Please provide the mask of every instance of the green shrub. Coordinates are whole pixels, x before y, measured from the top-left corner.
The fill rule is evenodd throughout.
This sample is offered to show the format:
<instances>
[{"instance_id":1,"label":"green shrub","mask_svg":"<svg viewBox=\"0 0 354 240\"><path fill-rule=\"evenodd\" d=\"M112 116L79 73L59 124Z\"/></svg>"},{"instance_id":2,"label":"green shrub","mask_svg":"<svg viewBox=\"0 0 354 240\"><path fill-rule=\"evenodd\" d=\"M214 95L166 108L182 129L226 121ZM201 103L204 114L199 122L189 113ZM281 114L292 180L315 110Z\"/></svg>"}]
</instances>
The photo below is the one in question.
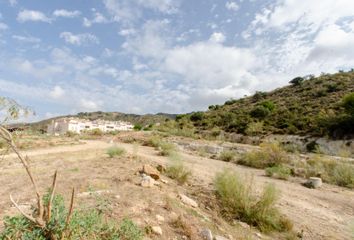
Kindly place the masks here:
<instances>
[{"instance_id":1,"label":"green shrub","mask_svg":"<svg viewBox=\"0 0 354 240\"><path fill-rule=\"evenodd\" d=\"M352 115L354 118L354 92L349 94L345 95L342 101L342 104L348 114Z\"/></svg>"},{"instance_id":2,"label":"green shrub","mask_svg":"<svg viewBox=\"0 0 354 240\"><path fill-rule=\"evenodd\" d=\"M78 133L71 131L67 131L65 134L66 137L74 137L78 135Z\"/></svg>"},{"instance_id":3,"label":"green shrub","mask_svg":"<svg viewBox=\"0 0 354 240\"><path fill-rule=\"evenodd\" d=\"M347 164L343 163L345 164L339 164L335 167L333 171L332 180L336 185L350 188L354 188L354 165L352 164Z\"/></svg>"},{"instance_id":4,"label":"green shrub","mask_svg":"<svg viewBox=\"0 0 354 240\"><path fill-rule=\"evenodd\" d=\"M253 194L252 181L246 182L235 173L227 170L217 174L214 182L217 196L219 200L223 215L229 219L235 219L235 218L254 226L264 232L277 231L290 231L292 227L291 222L281 214L275 206L276 201L278 197L278 193L273 185L267 185L264 189L262 195L258 197Z\"/></svg>"},{"instance_id":5,"label":"green shrub","mask_svg":"<svg viewBox=\"0 0 354 240\"><path fill-rule=\"evenodd\" d=\"M258 121L260 122L252 122L248 124L246 129L245 132L248 135L252 136L257 135L262 133L264 124L263 121Z\"/></svg>"},{"instance_id":6,"label":"green shrub","mask_svg":"<svg viewBox=\"0 0 354 240\"><path fill-rule=\"evenodd\" d=\"M119 226L113 221L107 220L105 216L95 209L85 210L74 210L72 217L66 229L65 228L65 224L68 211L65 207L63 198L58 195L54 197L52 208L52 219L46 229L42 229L26 218L22 216L9 217L5 217L4 222L5 227L0 234L0 239L46 240L49 239L60 239L64 231L65 231L65 240L88 239L115 240L141 240L143 237L143 232L130 220L124 219ZM44 203L48 202L49 197L47 194L44 198ZM48 238L50 234L52 238Z\"/></svg>"},{"instance_id":7,"label":"green shrub","mask_svg":"<svg viewBox=\"0 0 354 240\"><path fill-rule=\"evenodd\" d=\"M124 155L126 153L125 149L115 146L113 147L111 147L107 149L107 153L109 156L111 158Z\"/></svg>"},{"instance_id":8,"label":"green shrub","mask_svg":"<svg viewBox=\"0 0 354 240\"><path fill-rule=\"evenodd\" d=\"M188 181L192 174L190 170L184 165L182 161L178 155L175 155L170 157L171 162L167 168L166 169L166 175L171 178L176 180L180 185L182 185Z\"/></svg>"},{"instance_id":9,"label":"green shrub","mask_svg":"<svg viewBox=\"0 0 354 240\"><path fill-rule=\"evenodd\" d=\"M142 130L143 127L139 124L135 124L133 128L134 130L138 131Z\"/></svg>"},{"instance_id":10,"label":"green shrub","mask_svg":"<svg viewBox=\"0 0 354 240\"><path fill-rule=\"evenodd\" d=\"M310 177L317 176L321 177L323 181L328 183L333 184L344 187L350 188L354 188L354 164L345 162L340 162L337 160L327 159L316 155L307 161L306 170L306 177Z\"/></svg>"},{"instance_id":11,"label":"green shrub","mask_svg":"<svg viewBox=\"0 0 354 240\"><path fill-rule=\"evenodd\" d=\"M236 154L234 151L229 151L225 150L227 151L223 151L219 154L218 159L219 159L226 162L233 162L231 161L235 160Z\"/></svg>"},{"instance_id":12,"label":"green shrub","mask_svg":"<svg viewBox=\"0 0 354 240\"><path fill-rule=\"evenodd\" d=\"M240 164L252 167L259 168L263 169L264 168L277 166L282 164L289 163L289 161L288 157L286 153L281 147L278 143L263 143L260 150L249 152L244 154L240 160L237 162Z\"/></svg>"},{"instance_id":13,"label":"green shrub","mask_svg":"<svg viewBox=\"0 0 354 240\"><path fill-rule=\"evenodd\" d=\"M279 166L276 166L268 168L265 169L266 173L267 176L279 179L287 180L290 177L291 173L291 169L287 167L282 165L277 165Z\"/></svg>"},{"instance_id":14,"label":"green shrub","mask_svg":"<svg viewBox=\"0 0 354 240\"><path fill-rule=\"evenodd\" d=\"M270 113L270 110L267 108L263 106L257 106L250 112L250 116L254 118L263 119L267 117Z\"/></svg>"}]
</instances>

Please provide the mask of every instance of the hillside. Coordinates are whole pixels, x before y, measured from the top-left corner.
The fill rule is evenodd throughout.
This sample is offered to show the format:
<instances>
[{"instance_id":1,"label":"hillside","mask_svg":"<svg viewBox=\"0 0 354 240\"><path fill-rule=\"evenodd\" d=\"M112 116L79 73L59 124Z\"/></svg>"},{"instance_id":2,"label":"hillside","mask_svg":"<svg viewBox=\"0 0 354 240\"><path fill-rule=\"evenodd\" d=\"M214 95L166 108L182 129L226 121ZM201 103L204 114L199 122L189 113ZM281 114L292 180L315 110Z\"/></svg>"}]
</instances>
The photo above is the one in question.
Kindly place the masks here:
<instances>
[{"instance_id":1,"label":"hillside","mask_svg":"<svg viewBox=\"0 0 354 240\"><path fill-rule=\"evenodd\" d=\"M165 122L167 118L168 120L175 119L176 115L172 114L159 113L155 114L138 115L136 114L128 114L117 112L103 112L100 111L96 112L83 112L73 115L61 116L44 120L36 123L30 124L33 129L39 130L41 129L46 130L47 125L53 120L64 117L75 117L83 119L95 120L99 119L111 121L126 121L136 125L137 124L142 126L146 126L152 124Z\"/></svg>"},{"instance_id":2,"label":"hillside","mask_svg":"<svg viewBox=\"0 0 354 240\"><path fill-rule=\"evenodd\" d=\"M177 116L178 125L181 129L190 126L194 126L196 132L209 132L215 135L222 130L226 132L238 133L248 135L281 134L291 134L304 135L323 136L327 135L338 138L347 137L352 137L354 133L354 121L350 114L346 113L341 103L344 96L354 92L354 71L331 74L323 74L318 77L309 76L303 78L299 77L292 80L289 86L277 89L270 92L257 92L252 96L236 100L232 100L226 101L224 105L215 105L209 106L209 110L205 112L197 112L190 114Z\"/></svg>"}]
</instances>

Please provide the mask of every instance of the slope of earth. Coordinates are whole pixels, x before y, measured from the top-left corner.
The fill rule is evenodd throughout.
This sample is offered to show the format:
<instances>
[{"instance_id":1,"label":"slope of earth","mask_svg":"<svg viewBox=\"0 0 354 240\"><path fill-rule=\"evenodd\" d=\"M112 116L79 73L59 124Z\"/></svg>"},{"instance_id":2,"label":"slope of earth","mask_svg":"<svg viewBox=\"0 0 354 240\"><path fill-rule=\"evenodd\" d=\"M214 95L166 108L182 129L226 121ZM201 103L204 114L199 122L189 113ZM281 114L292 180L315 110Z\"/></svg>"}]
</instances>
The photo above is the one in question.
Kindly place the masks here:
<instances>
[{"instance_id":1,"label":"slope of earth","mask_svg":"<svg viewBox=\"0 0 354 240\"><path fill-rule=\"evenodd\" d=\"M243 167L233 164L193 155L182 150L181 155L185 163L192 171L193 177L189 185L184 187L177 185L174 181L163 176L169 183L149 188L139 187L140 177L137 173L143 164L149 163L154 166L159 164L167 165L170 160L158 154L153 148L118 142L114 144L127 150L126 156L115 158L108 158L105 153L107 148L113 145L102 141L87 141L86 144L74 146L61 146L34 151L28 151L34 171L38 177L40 186L47 186L48 180L55 169L59 169L58 191L68 198L71 186L78 188L77 206L84 204L97 207L97 195L86 194L91 191L98 192L100 200L105 203L102 207L109 212L111 217L118 219L128 217L132 219L142 227L155 226L161 226L164 235L150 235L151 239L172 239L187 236L191 239L200 239L199 232L201 228L209 228L216 234L235 239L258 239L257 230L240 227L237 223L234 228L220 218L217 214L203 205L204 199L203 191L213 191L212 182L215 174L225 168L230 168L241 174L253 176L254 186L260 190L264 184L273 183L282 193L278 205L282 212L286 214L295 224L295 230L303 232L303 239L351 239L350 225L354 220L354 191L325 184L322 189L308 189L300 185L298 178L287 181L272 179L264 176L264 171ZM0 217L9 214L14 214L15 210L10 204L8 196L12 192L21 203L30 203L33 195L26 176L20 164L10 155L1 161L0 190ZM183 204L177 197L179 193L183 193L193 198L200 204L198 208L192 208ZM186 226L181 228L176 227L176 221L180 221L178 216L182 216ZM262 234L262 239L281 239L278 235L267 236ZM165 221L159 222L156 215L164 216Z\"/></svg>"},{"instance_id":2,"label":"slope of earth","mask_svg":"<svg viewBox=\"0 0 354 240\"><path fill-rule=\"evenodd\" d=\"M335 137L337 136L354 134L354 120L344 121L345 113L343 108L340 103L345 95L354 92L354 71L349 72L342 72L334 74L324 74L318 77L298 78L296 83L268 92L256 92L253 96L247 97L237 100L229 100L223 105L215 105L209 106L209 111L177 116L178 126L182 128L192 125L196 128L197 132L209 131L215 134L220 130L248 135L277 134L313 135L322 136L329 134ZM343 121L342 126L330 128L338 121Z\"/></svg>"}]
</instances>

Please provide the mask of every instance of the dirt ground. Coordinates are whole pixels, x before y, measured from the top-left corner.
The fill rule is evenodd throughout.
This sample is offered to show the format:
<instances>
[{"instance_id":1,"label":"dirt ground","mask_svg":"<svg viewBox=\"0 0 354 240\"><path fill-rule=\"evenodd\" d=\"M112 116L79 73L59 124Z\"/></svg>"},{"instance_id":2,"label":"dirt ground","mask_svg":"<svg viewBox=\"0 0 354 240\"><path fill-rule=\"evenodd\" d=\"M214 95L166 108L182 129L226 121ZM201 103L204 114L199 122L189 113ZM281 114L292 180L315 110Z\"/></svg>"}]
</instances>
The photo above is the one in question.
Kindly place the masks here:
<instances>
[{"instance_id":1,"label":"dirt ground","mask_svg":"<svg viewBox=\"0 0 354 240\"><path fill-rule=\"evenodd\" d=\"M168 183L152 188L143 188L139 185L140 177L137 172L145 162L154 165L161 164L166 165L170 160L165 157L159 156L153 148L124 143L109 143L105 141L85 141L85 144L70 146L60 146L26 152L31 159L31 164L38 178L40 186L50 186L51 177L57 168L59 172L58 191L68 198L72 186L78 190L78 205L94 205L98 202L104 202L101 207L107 208L111 216L118 219L129 216L142 227L160 225L164 232L162 237L149 236L153 239L179 239L178 236L192 234L198 232L200 228L208 227L218 234L232 239L258 239L255 229L250 230L240 227L232 227L217 216L213 212L203 208L191 209L181 204L177 197L178 193L184 193L193 197L198 201L198 193L196 189L212 190L212 180L216 173L226 168L230 168L243 175L252 176L255 186L259 191L266 183L273 183L281 192L281 198L278 203L280 210L291 219L297 232L303 231L303 239L353 239L354 213L354 191L347 189L325 184L321 189L307 189L300 184L303 180L294 178L289 181L278 180L266 177L263 170L257 170L194 155L187 152L180 152L185 164L193 171L193 178L190 186L184 187L179 186L168 178ZM17 213L8 200L10 192L25 208L34 198L28 180L20 163L10 154L0 161L0 219L6 215ZM124 148L128 153L125 157L109 158L105 153L106 149L114 144ZM189 225L189 233L178 234L178 230L173 223L177 216L183 216ZM156 219L156 215L164 216L167 220L160 224ZM282 239L278 236L266 236L262 234L262 239ZM84 194L90 191L105 191L101 194Z\"/></svg>"}]
</instances>

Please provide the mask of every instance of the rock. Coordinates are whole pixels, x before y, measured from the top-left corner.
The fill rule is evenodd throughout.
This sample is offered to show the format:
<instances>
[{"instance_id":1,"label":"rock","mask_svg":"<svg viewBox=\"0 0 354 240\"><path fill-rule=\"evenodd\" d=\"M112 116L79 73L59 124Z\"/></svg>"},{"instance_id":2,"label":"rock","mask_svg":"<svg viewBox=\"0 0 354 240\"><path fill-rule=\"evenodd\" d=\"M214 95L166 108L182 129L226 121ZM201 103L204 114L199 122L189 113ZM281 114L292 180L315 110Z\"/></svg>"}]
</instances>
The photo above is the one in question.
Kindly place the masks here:
<instances>
[{"instance_id":1,"label":"rock","mask_svg":"<svg viewBox=\"0 0 354 240\"><path fill-rule=\"evenodd\" d=\"M216 235L214 238L214 240L230 240L226 238L224 238L226 237Z\"/></svg>"},{"instance_id":2,"label":"rock","mask_svg":"<svg viewBox=\"0 0 354 240\"><path fill-rule=\"evenodd\" d=\"M168 184L168 181L164 179L161 178L160 181L165 184Z\"/></svg>"},{"instance_id":3,"label":"rock","mask_svg":"<svg viewBox=\"0 0 354 240\"><path fill-rule=\"evenodd\" d=\"M158 165L157 168L157 170L161 173L162 173L166 172L166 168L162 165Z\"/></svg>"},{"instance_id":4,"label":"rock","mask_svg":"<svg viewBox=\"0 0 354 240\"><path fill-rule=\"evenodd\" d=\"M322 186L322 179L318 177L311 177L306 181L308 182L304 183L305 186L311 188L318 188Z\"/></svg>"},{"instance_id":5,"label":"rock","mask_svg":"<svg viewBox=\"0 0 354 240\"><path fill-rule=\"evenodd\" d=\"M153 233L157 235L162 235L162 231L161 227L157 226L154 226L151 228Z\"/></svg>"},{"instance_id":6,"label":"rock","mask_svg":"<svg viewBox=\"0 0 354 240\"><path fill-rule=\"evenodd\" d=\"M250 229L250 225L246 224L248 223L242 222L238 222L241 227L245 229Z\"/></svg>"},{"instance_id":7,"label":"rock","mask_svg":"<svg viewBox=\"0 0 354 240\"><path fill-rule=\"evenodd\" d=\"M201 235L202 239L207 240L213 240L213 236L211 230L209 229L204 229L201 231Z\"/></svg>"},{"instance_id":8,"label":"rock","mask_svg":"<svg viewBox=\"0 0 354 240\"><path fill-rule=\"evenodd\" d=\"M144 175L141 182L141 186L144 187L152 187L154 186L156 182L152 177Z\"/></svg>"},{"instance_id":9,"label":"rock","mask_svg":"<svg viewBox=\"0 0 354 240\"><path fill-rule=\"evenodd\" d=\"M159 223L160 221L160 223L165 221L165 218L164 217L160 215L156 215L156 219L157 219Z\"/></svg>"},{"instance_id":10,"label":"rock","mask_svg":"<svg viewBox=\"0 0 354 240\"><path fill-rule=\"evenodd\" d=\"M155 168L147 164L145 164L144 166L143 164L143 168L142 172L151 177L155 180L161 179L160 178L160 172Z\"/></svg>"},{"instance_id":11,"label":"rock","mask_svg":"<svg viewBox=\"0 0 354 240\"><path fill-rule=\"evenodd\" d=\"M197 202L183 194L179 194L179 198L180 197L182 202L187 205L192 207L197 208L198 206Z\"/></svg>"},{"instance_id":12,"label":"rock","mask_svg":"<svg viewBox=\"0 0 354 240\"><path fill-rule=\"evenodd\" d=\"M262 234L258 233L255 233L255 234L259 239L262 238Z\"/></svg>"}]
</instances>

